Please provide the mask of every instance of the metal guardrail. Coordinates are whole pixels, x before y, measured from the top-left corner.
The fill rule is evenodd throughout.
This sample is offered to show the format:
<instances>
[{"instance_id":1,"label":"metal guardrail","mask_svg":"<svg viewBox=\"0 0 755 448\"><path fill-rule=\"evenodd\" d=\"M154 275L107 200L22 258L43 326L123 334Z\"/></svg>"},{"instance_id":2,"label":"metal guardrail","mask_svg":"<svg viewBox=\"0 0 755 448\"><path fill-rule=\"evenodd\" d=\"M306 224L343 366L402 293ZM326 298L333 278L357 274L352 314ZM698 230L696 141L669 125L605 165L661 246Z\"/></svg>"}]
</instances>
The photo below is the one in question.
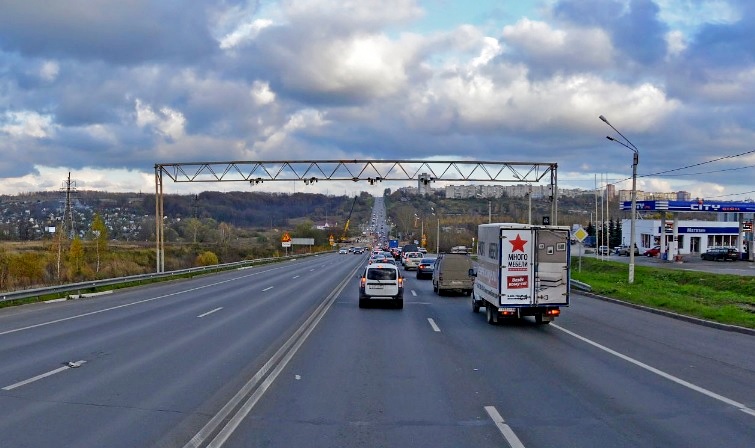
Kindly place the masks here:
<instances>
[{"instance_id":1,"label":"metal guardrail","mask_svg":"<svg viewBox=\"0 0 755 448\"><path fill-rule=\"evenodd\" d=\"M78 292L104 286L110 286L140 281L173 277L189 274L215 272L250 266L257 264L288 260L310 256L318 254L301 254L278 257L272 257L206 266L189 268L160 273L152 273L73 283L8 292L0 292L0 302L23 299L45 295L57 294L69 292ZM320 254L329 252L320 252Z\"/></svg>"}]
</instances>

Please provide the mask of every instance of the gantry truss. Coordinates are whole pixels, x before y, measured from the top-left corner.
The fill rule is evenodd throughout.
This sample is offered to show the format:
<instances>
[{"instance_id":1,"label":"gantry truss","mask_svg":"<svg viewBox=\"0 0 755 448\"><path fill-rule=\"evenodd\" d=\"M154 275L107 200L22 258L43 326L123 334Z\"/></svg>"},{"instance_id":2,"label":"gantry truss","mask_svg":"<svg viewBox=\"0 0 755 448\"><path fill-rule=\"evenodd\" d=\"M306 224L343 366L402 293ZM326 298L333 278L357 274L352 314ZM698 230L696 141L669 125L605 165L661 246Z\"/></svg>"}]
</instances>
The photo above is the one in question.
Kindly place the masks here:
<instances>
[{"instance_id":1,"label":"gantry truss","mask_svg":"<svg viewBox=\"0 0 755 448\"><path fill-rule=\"evenodd\" d=\"M323 181L365 181L372 185L385 181L415 181L426 185L432 182L518 183L539 183L548 177L552 199L552 224L557 224L557 164L533 162L385 160L301 160L297 161L248 161L161 163L155 164L156 210L157 272L164 272L164 246L163 181L166 177L176 183L205 182L245 182L254 185L266 182L289 181L302 181L308 185Z\"/></svg>"},{"instance_id":2,"label":"gantry truss","mask_svg":"<svg viewBox=\"0 0 755 448\"><path fill-rule=\"evenodd\" d=\"M548 174L556 170L556 163L473 161L428 161L406 160L304 160L300 161L243 161L221 162L169 163L155 164L155 169L175 182L248 182L252 184L277 181L303 181L308 184L323 180L336 181L367 181L371 183L386 181L426 180L427 182L442 181L511 182L539 182Z\"/></svg>"}]
</instances>

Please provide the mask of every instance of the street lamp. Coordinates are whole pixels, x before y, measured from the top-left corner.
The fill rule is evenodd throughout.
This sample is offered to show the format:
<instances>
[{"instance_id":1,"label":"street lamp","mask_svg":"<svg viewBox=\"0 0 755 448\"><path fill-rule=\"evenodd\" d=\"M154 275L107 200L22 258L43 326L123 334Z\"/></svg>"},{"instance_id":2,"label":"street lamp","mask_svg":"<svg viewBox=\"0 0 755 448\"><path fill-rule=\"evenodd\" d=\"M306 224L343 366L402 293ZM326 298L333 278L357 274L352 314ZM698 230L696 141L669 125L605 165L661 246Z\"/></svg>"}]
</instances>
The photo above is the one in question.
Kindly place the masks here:
<instances>
[{"instance_id":1,"label":"street lamp","mask_svg":"<svg viewBox=\"0 0 755 448\"><path fill-rule=\"evenodd\" d=\"M636 200L637 192L636 187L637 169L639 158L638 148L619 131L601 114L598 118L609 126L623 138L626 143L609 136L605 136L609 140L615 142L633 151L632 176L632 190L630 238L628 284L634 283L635 262L636 228Z\"/></svg>"},{"instance_id":2,"label":"street lamp","mask_svg":"<svg viewBox=\"0 0 755 448\"><path fill-rule=\"evenodd\" d=\"M439 254L439 250L440 230L440 218L439 213L436 214L435 210L431 206L432 213L436 218L437 219L436 238L436 249L435 253L437 257Z\"/></svg>"}]
</instances>

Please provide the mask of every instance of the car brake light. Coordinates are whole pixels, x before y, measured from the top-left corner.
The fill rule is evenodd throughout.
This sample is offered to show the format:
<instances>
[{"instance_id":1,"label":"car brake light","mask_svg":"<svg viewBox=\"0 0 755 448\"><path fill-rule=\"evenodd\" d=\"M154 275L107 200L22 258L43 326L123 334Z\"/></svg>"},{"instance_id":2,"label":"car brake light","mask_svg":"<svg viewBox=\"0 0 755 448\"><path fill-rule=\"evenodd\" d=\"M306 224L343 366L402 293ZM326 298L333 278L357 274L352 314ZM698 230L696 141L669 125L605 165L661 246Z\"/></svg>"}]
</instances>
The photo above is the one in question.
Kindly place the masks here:
<instances>
[{"instance_id":1,"label":"car brake light","mask_svg":"<svg viewBox=\"0 0 755 448\"><path fill-rule=\"evenodd\" d=\"M398 281L398 285L399 287L403 287L403 278L399 278Z\"/></svg>"},{"instance_id":2,"label":"car brake light","mask_svg":"<svg viewBox=\"0 0 755 448\"><path fill-rule=\"evenodd\" d=\"M362 277L360 282L362 287L364 287L366 284L366 278L364 277Z\"/></svg>"}]
</instances>

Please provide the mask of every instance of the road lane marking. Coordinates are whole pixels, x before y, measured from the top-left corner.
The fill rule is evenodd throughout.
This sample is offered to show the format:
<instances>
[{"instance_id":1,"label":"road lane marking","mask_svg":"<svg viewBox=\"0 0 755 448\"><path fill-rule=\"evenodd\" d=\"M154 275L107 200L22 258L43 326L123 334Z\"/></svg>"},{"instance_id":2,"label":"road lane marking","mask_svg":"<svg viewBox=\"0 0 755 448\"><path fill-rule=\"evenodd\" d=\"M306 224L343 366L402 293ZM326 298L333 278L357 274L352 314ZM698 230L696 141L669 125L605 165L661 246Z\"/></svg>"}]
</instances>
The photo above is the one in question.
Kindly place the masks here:
<instances>
[{"instance_id":1,"label":"road lane marking","mask_svg":"<svg viewBox=\"0 0 755 448\"><path fill-rule=\"evenodd\" d=\"M111 311L158 300L204 289L258 275L286 268L289 266L281 266L263 271L254 272L250 274L205 285L150 298L124 304L99 310L41 323L4 331L0 332L0 336L13 333L32 329L58 323Z\"/></svg>"},{"instance_id":2,"label":"road lane marking","mask_svg":"<svg viewBox=\"0 0 755 448\"><path fill-rule=\"evenodd\" d=\"M262 292L268 291L274 288L274 286L270 286L270 287L263 289Z\"/></svg>"},{"instance_id":3,"label":"road lane marking","mask_svg":"<svg viewBox=\"0 0 755 448\"><path fill-rule=\"evenodd\" d=\"M357 272L358 268L348 275L342 281L294 333L259 370L208 422L190 441L185 444L183 448L197 448L203 445L207 439L217 432L215 436L205 447L210 448L217 448L222 446L241 423L287 365L312 332L347 285L352 277Z\"/></svg>"},{"instance_id":4,"label":"road lane marking","mask_svg":"<svg viewBox=\"0 0 755 448\"><path fill-rule=\"evenodd\" d=\"M14 389L31 383L64 371L69 369L78 367L87 362L82 360L75 362L42 374L36 376L20 382L2 388L2 390L10 391Z\"/></svg>"},{"instance_id":5,"label":"road lane marking","mask_svg":"<svg viewBox=\"0 0 755 448\"><path fill-rule=\"evenodd\" d=\"M411 294L415 297L417 296L417 294L415 290L411 290Z\"/></svg>"},{"instance_id":6,"label":"road lane marking","mask_svg":"<svg viewBox=\"0 0 755 448\"><path fill-rule=\"evenodd\" d=\"M507 424L494 406L485 406L484 408L510 446L512 448L525 448L510 426Z\"/></svg>"},{"instance_id":7,"label":"road lane marking","mask_svg":"<svg viewBox=\"0 0 755 448\"><path fill-rule=\"evenodd\" d=\"M301 276L297 275L292 278L294 279L298 278Z\"/></svg>"},{"instance_id":8,"label":"road lane marking","mask_svg":"<svg viewBox=\"0 0 755 448\"><path fill-rule=\"evenodd\" d=\"M427 319L430 325L435 332L441 332L440 328L438 326L432 318L429 318Z\"/></svg>"},{"instance_id":9,"label":"road lane marking","mask_svg":"<svg viewBox=\"0 0 755 448\"><path fill-rule=\"evenodd\" d=\"M202 318L209 315L214 313L223 309L223 307L219 307L212 310L202 314L198 315L197 318Z\"/></svg>"},{"instance_id":10,"label":"road lane marking","mask_svg":"<svg viewBox=\"0 0 755 448\"><path fill-rule=\"evenodd\" d=\"M582 341L644 369L685 387L737 408L741 411L755 417L755 411L744 404L723 396L704 388L691 383L623 354L609 348L564 328L554 324L551 326Z\"/></svg>"}]
</instances>

